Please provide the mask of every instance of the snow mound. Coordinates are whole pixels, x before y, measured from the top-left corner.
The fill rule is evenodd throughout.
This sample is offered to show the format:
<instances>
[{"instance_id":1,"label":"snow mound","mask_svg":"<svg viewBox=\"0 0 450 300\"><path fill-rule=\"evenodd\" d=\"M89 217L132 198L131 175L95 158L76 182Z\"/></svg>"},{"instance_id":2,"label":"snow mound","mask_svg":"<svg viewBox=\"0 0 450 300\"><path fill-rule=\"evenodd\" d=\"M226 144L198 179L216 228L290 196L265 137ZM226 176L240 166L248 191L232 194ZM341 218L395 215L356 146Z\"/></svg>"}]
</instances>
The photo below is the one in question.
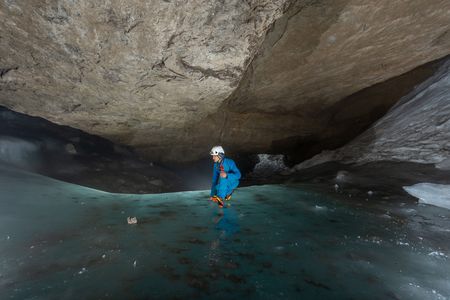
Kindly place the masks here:
<instances>
[{"instance_id":1,"label":"snow mound","mask_svg":"<svg viewBox=\"0 0 450 300\"><path fill-rule=\"evenodd\" d=\"M402 187L403 189L411 195L419 199L419 203L423 203L445 208L450 210L450 185L437 184L429 183L421 183L411 186Z\"/></svg>"}]
</instances>

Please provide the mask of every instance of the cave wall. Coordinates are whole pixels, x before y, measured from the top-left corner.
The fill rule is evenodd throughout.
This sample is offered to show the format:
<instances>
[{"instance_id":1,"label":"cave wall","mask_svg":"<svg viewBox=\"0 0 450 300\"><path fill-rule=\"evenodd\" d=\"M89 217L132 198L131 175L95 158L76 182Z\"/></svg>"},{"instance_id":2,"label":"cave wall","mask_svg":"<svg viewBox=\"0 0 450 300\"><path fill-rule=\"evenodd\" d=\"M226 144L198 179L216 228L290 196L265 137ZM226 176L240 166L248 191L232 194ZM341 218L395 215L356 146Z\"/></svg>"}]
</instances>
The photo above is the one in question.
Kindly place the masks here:
<instances>
[{"instance_id":1,"label":"cave wall","mask_svg":"<svg viewBox=\"0 0 450 300\"><path fill-rule=\"evenodd\" d=\"M373 126L339 152L339 158L348 161L362 162L382 160L390 160L407 161L423 163L440 163L450 157L450 57L434 76L418 86L409 94L401 99L399 103Z\"/></svg>"},{"instance_id":2,"label":"cave wall","mask_svg":"<svg viewBox=\"0 0 450 300\"><path fill-rule=\"evenodd\" d=\"M431 57L438 59L449 53L450 47L450 18L450 3L441 1L436 2L422 1L302 1L291 7L289 11L274 23L273 29L269 32L258 54L251 64L239 86L224 106L229 112L222 140L241 149L249 147L256 153L282 153L294 156L300 161L309 158L324 149L333 149L342 145L354 138L387 112L391 106L434 72L439 63L427 65ZM243 146L238 145L244 140Z\"/></svg>"},{"instance_id":3,"label":"cave wall","mask_svg":"<svg viewBox=\"0 0 450 300\"><path fill-rule=\"evenodd\" d=\"M442 64L435 74L424 82L416 86L412 92L405 96L384 116L368 129L348 144L334 151L326 151L296 166L295 169L302 169L328 161L339 161L347 163L366 163L376 161L395 161L434 164L442 168L449 168L450 158L450 56Z\"/></svg>"},{"instance_id":4,"label":"cave wall","mask_svg":"<svg viewBox=\"0 0 450 300\"><path fill-rule=\"evenodd\" d=\"M108 138L116 142L133 146L146 145L169 145L179 140L187 123L198 120L215 111L225 98L230 95L263 39L266 31L275 18L281 16L287 4L286 0L266 1L136 1L96 1L49 0L45 1L0 1L0 104L16 111L45 118L53 122L66 125Z\"/></svg>"},{"instance_id":5,"label":"cave wall","mask_svg":"<svg viewBox=\"0 0 450 300\"><path fill-rule=\"evenodd\" d=\"M415 68L450 54L450 3L446 1L367 1L343 0L211 1L90 1L49 0L36 2L12 0L0 2L0 104L19 112L42 117L59 124L68 125L133 147L148 159L164 161L196 160L204 155L212 144L222 143L232 153L302 153L302 160L322 150L339 146L364 130L391 107L396 100L429 75L431 69L413 72ZM375 97L383 89L376 86L403 74L410 74L393 97Z\"/></svg>"}]
</instances>

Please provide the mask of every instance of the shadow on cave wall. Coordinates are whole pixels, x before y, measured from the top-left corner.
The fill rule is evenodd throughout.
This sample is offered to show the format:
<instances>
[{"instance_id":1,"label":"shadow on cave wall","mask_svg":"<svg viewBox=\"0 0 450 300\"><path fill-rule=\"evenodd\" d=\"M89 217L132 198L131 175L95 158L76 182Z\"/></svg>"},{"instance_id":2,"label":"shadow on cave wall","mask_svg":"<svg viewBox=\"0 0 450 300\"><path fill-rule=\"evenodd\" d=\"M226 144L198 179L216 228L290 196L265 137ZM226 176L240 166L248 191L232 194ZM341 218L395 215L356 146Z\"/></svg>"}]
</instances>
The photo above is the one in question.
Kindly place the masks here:
<instances>
[{"instance_id":1,"label":"shadow on cave wall","mask_svg":"<svg viewBox=\"0 0 450 300\"><path fill-rule=\"evenodd\" d=\"M58 125L39 117L33 117L20 113L15 112L0 106L0 163L9 165L65 181L111 192L130 193L150 193L174 191L183 186L183 182L174 172L152 163L139 158L130 147L115 144L110 141L100 137L88 134L80 130L65 126Z\"/></svg>"}]
</instances>

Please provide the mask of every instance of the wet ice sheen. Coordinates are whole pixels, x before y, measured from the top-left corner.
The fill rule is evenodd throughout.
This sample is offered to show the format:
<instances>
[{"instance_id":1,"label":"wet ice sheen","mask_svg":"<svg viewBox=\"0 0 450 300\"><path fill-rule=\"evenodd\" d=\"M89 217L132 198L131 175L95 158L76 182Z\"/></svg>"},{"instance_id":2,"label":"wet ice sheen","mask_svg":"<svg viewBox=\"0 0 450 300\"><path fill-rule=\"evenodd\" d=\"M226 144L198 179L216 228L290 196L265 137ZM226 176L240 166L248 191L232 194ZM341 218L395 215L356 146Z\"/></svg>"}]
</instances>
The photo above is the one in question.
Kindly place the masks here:
<instances>
[{"instance_id":1,"label":"wet ice sheen","mask_svg":"<svg viewBox=\"0 0 450 300\"><path fill-rule=\"evenodd\" d=\"M449 211L423 205L386 206L382 212L339 202L331 195L325 196L301 186L282 186L278 185L241 188L234 193L231 207L220 212L218 208L207 200L208 191L151 195L126 195L112 194L61 182L40 176L0 167L0 299L97 299L194 298L198 299L243 297L257 299L332 299L446 299L450 294L450 267L448 242L442 242L449 233ZM127 225L127 216L136 216L139 224ZM412 209L416 212L401 213L406 209Z\"/></svg>"}]
</instances>

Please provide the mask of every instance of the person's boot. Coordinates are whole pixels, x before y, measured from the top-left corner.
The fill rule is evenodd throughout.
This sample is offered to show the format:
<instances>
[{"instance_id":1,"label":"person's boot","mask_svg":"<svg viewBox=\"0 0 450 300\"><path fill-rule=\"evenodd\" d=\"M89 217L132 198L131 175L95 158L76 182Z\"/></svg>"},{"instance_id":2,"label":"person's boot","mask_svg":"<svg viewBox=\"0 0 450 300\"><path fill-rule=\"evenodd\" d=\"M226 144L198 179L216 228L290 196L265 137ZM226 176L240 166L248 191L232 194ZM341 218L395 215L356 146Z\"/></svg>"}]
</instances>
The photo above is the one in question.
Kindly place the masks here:
<instances>
[{"instance_id":1,"label":"person's boot","mask_svg":"<svg viewBox=\"0 0 450 300\"><path fill-rule=\"evenodd\" d=\"M231 199L231 195L233 194L230 194L226 196L225 199L227 201L229 201Z\"/></svg>"},{"instance_id":2,"label":"person's boot","mask_svg":"<svg viewBox=\"0 0 450 300\"><path fill-rule=\"evenodd\" d=\"M217 197L217 201L219 208L223 208L224 206L224 201L219 197Z\"/></svg>"}]
</instances>

